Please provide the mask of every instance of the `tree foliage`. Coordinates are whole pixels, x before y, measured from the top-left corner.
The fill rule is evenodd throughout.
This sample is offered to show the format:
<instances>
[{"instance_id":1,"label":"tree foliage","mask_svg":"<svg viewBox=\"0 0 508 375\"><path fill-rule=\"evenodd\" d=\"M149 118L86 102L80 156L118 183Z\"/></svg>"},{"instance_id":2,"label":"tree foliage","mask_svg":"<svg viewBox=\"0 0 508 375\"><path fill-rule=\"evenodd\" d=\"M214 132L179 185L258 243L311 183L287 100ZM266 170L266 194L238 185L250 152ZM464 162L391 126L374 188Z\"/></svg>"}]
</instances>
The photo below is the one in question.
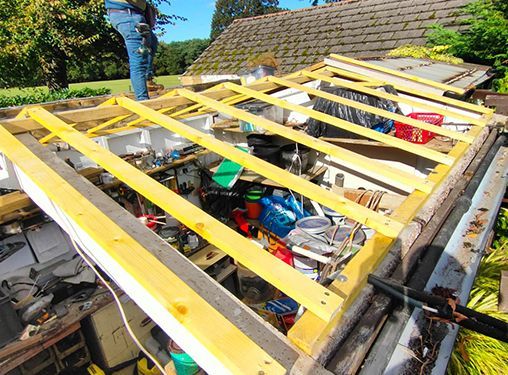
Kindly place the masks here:
<instances>
[{"instance_id":1,"label":"tree foliage","mask_svg":"<svg viewBox=\"0 0 508 375\"><path fill-rule=\"evenodd\" d=\"M23 93L15 95L6 95L0 94L0 108L25 105L30 104L42 103L75 98L83 98L110 94L111 90L108 88L101 88L93 89L89 88L75 89L66 89L49 91L41 88L34 89L28 89Z\"/></svg>"},{"instance_id":2,"label":"tree foliage","mask_svg":"<svg viewBox=\"0 0 508 375\"><path fill-rule=\"evenodd\" d=\"M128 61L124 49L119 53L112 53L110 52L98 54L91 56L85 59L75 59L68 62L67 76L70 83L97 81L121 79L129 78L129 70Z\"/></svg>"},{"instance_id":3,"label":"tree foliage","mask_svg":"<svg viewBox=\"0 0 508 375\"><path fill-rule=\"evenodd\" d=\"M312 6L316 6L319 5L320 1L318 0L310 0L310 2ZM324 1L325 4L330 3L334 3L342 1L340 0L324 0Z\"/></svg>"},{"instance_id":4,"label":"tree foliage","mask_svg":"<svg viewBox=\"0 0 508 375\"><path fill-rule=\"evenodd\" d=\"M403 45L391 51L386 56L393 57L412 57L418 59L428 59L436 61L440 61L452 64L458 64L463 63L463 60L450 54L448 51L450 47L448 46L433 46L433 47L414 45Z\"/></svg>"},{"instance_id":5,"label":"tree foliage","mask_svg":"<svg viewBox=\"0 0 508 375\"><path fill-rule=\"evenodd\" d=\"M5 87L38 85L43 82L52 90L68 87L67 65L81 66L81 61L100 60L98 55L112 53L124 56L123 42L107 21L103 0L0 0L0 70L4 73L0 77L0 85ZM159 24L171 23L177 16L160 14ZM154 0L153 4L169 3L169 0Z\"/></svg>"},{"instance_id":6,"label":"tree foliage","mask_svg":"<svg viewBox=\"0 0 508 375\"><path fill-rule=\"evenodd\" d=\"M236 19L244 18L278 12L282 10L279 6L279 0L217 0L216 3L211 26L211 39L214 40Z\"/></svg>"},{"instance_id":7,"label":"tree foliage","mask_svg":"<svg viewBox=\"0 0 508 375\"><path fill-rule=\"evenodd\" d=\"M432 25L432 31L427 38L431 46L444 45L449 46L450 53L467 61L475 63L491 65L499 69L501 75L505 75L504 82L508 82L508 71L506 64L508 57L508 2L505 0L480 0L470 4L464 8L464 13L470 17L463 21L468 27L466 31L462 32L447 29L440 25ZM508 91L508 87L502 88L498 86L497 88L503 91ZM498 80L497 85L503 80Z\"/></svg>"},{"instance_id":8,"label":"tree foliage","mask_svg":"<svg viewBox=\"0 0 508 375\"><path fill-rule=\"evenodd\" d=\"M183 74L187 68L193 63L210 44L210 39L191 39L191 40L168 43L160 43L156 57L155 64L157 75L170 75Z\"/></svg>"}]
</instances>

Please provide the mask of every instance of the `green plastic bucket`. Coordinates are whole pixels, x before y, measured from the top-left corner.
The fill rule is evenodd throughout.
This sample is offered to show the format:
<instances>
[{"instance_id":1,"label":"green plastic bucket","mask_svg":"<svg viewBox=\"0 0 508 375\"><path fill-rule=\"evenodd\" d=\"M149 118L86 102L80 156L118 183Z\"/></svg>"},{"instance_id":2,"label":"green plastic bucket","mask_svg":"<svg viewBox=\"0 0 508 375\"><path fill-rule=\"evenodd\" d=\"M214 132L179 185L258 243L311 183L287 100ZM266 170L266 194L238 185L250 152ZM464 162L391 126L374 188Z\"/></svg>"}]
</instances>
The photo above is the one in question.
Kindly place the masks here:
<instances>
[{"instance_id":1,"label":"green plastic bucket","mask_svg":"<svg viewBox=\"0 0 508 375\"><path fill-rule=\"evenodd\" d=\"M186 353L172 340L171 340L168 346L169 351L174 364L177 375L193 375L199 373L200 369L196 362Z\"/></svg>"},{"instance_id":2,"label":"green plastic bucket","mask_svg":"<svg viewBox=\"0 0 508 375\"><path fill-rule=\"evenodd\" d=\"M245 199L250 202L256 202L262 198L263 192L262 190L248 190L245 195Z\"/></svg>"}]
</instances>

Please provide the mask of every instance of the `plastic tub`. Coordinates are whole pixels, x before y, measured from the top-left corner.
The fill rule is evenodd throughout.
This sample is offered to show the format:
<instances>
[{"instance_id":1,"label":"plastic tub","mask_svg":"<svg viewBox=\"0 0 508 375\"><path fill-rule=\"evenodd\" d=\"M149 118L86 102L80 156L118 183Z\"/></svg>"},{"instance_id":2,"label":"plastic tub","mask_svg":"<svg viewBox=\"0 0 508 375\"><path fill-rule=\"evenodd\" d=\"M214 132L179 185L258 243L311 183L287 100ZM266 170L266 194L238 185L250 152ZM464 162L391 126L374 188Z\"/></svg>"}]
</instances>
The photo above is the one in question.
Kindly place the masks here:
<instances>
[{"instance_id":1,"label":"plastic tub","mask_svg":"<svg viewBox=\"0 0 508 375\"><path fill-rule=\"evenodd\" d=\"M168 351L169 351L175 367L176 373L179 375L193 375L199 373L200 369L196 362L186 353L171 339L168 345Z\"/></svg>"},{"instance_id":2,"label":"plastic tub","mask_svg":"<svg viewBox=\"0 0 508 375\"><path fill-rule=\"evenodd\" d=\"M280 146L274 145L267 145L263 146L256 146L253 151L253 155L259 158L277 166L281 166L280 153Z\"/></svg>"},{"instance_id":3,"label":"plastic tub","mask_svg":"<svg viewBox=\"0 0 508 375\"><path fill-rule=\"evenodd\" d=\"M247 143L249 147L263 146L272 145L273 143L273 137L268 135L260 134L251 134L247 136Z\"/></svg>"},{"instance_id":4,"label":"plastic tub","mask_svg":"<svg viewBox=\"0 0 508 375\"><path fill-rule=\"evenodd\" d=\"M253 200L245 199L245 204L247 212L246 214L249 219L253 219L254 220L258 219L262 212L263 208L259 201L259 199L257 200Z\"/></svg>"},{"instance_id":5,"label":"plastic tub","mask_svg":"<svg viewBox=\"0 0 508 375\"><path fill-rule=\"evenodd\" d=\"M237 272L240 290L241 295L245 298L247 304L259 304L273 299L276 289L270 284L253 272L239 263L237 263L238 270Z\"/></svg>"},{"instance_id":6,"label":"plastic tub","mask_svg":"<svg viewBox=\"0 0 508 375\"><path fill-rule=\"evenodd\" d=\"M245 195L245 199L252 201L257 201L261 199L263 194L263 191L258 189L254 189L252 190L248 190Z\"/></svg>"}]
</instances>

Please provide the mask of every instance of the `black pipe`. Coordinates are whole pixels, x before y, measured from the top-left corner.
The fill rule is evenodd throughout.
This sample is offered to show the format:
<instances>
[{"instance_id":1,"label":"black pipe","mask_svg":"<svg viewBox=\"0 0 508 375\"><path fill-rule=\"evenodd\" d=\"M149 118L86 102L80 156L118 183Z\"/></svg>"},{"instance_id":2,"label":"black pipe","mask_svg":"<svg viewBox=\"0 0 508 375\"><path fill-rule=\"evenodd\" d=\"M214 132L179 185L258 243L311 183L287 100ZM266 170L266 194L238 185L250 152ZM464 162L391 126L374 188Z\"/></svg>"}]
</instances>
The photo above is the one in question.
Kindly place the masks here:
<instances>
[{"instance_id":1,"label":"black pipe","mask_svg":"<svg viewBox=\"0 0 508 375\"><path fill-rule=\"evenodd\" d=\"M394 282L388 279L380 278L374 275L368 275L368 282L391 297L404 301L405 304L414 307L423 308L427 305L437 311L434 314L438 317L449 320L466 328L508 343L508 323L460 305L456 305L454 310L446 298L415 290ZM466 319L456 321L453 315L454 311L463 315Z\"/></svg>"},{"instance_id":2,"label":"black pipe","mask_svg":"<svg viewBox=\"0 0 508 375\"><path fill-rule=\"evenodd\" d=\"M381 278L378 278L373 275L368 275L368 283L374 286L378 289L386 293L388 296L397 298L397 299L401 300L406 304L415 307L423 308L424 304L421 302L413 298L407 293L403 291L395 289L387 283L383 282Z\"/></svg>"},{"instance_id":3,"label":"black pipe","mask_svg":"<svg viewBox=\"0 0 508 375\"><path fill-rule=\"evenodd\" d=\"M470 207L472 198L499 149L506 143L507 138L505 135L501 135L492 146L485 156L465 190L463 198L459 197L457 203L452 211L445 221L437 235L427 249L426 254L407 284L410 288L422 290L427 283L441 255L458 223ZM374 344L364 362L364 366L361 371L362 374L374 374L385 368L397 344L404 327L411 316L411 309L403 309L392 312L392 318L388 319L379 334L378 338Z\"/></svg>"},{"instance_id":4,"label":"black pipe","mask_svg":"<svg viewBox=\"0 0 508 375\"><path fill-rule=\"evenodd\" d=\"M395 301L384 294L378 292L372 300L369 307L364 311L360 320L346 338L339 344L340 348L327 365L329 369L338 373L352 373L358 371L361 364L358 359L364 359L374 344L380 330L388 315L392 311ZM454 187L435 214L423 229L420 235L410 248L406 255L391 276L392 280L402 283L407 281L425 252L429 245L438 233L441 225L445 222L450 213L453 209L456 201L463 193L479 168L482 161L494 144L498 136L495 130L490 133L478 152L465 171L464 176ZM352 362L351 358L357 359Z\"/></svg>"},{"instance_id":5,"label":"black pipe","mask_svg":"<svg viewBox=\"0 0 508 375\"><path fill-rule=\"evenodd\" d=\"M473 319L466 319L456 323L465 328L471 330L492 338L508 343L508 334L506 328L503 330L477 321Z\"/></svg>"}]
</instances>

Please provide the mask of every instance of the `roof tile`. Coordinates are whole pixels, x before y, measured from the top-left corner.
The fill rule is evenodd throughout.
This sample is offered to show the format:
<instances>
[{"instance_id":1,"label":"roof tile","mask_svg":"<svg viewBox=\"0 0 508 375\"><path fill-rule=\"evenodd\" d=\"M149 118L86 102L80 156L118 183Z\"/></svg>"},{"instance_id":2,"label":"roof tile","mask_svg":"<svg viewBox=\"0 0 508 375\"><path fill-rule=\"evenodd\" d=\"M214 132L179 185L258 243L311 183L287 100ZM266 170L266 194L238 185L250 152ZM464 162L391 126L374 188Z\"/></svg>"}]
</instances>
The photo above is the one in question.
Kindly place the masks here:
<instances>
[{"instance_id":1,"label":"roof tile","mask_svg":"<svg viewBox=\"0 0 508 375\"><path fill-rule=\"evenodd\" d=\"M459 8L473 0L345 0L340 2L303 9L238 20L231 24L195 62L187 71L185 75L210 74L235 74L246 68L246 60L259 53L270 51L276 56L280 63L279 72L290 72L316 62L329 53L338 53L354 57L382 55L392 49L404 44L424 44L428 25L436 23L457 27L463 17L459 13Z\"/></svg>"}]
</instances>

